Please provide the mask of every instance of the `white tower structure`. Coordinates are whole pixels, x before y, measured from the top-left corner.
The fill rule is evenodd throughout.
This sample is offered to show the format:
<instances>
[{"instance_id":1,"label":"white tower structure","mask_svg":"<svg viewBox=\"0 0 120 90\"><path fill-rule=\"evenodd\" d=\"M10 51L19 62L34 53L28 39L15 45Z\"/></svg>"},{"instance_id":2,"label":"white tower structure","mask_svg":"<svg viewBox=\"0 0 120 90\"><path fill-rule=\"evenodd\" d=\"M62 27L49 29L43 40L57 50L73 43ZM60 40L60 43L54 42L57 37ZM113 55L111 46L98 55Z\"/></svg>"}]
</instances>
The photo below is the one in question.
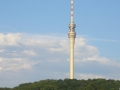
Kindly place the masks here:
<instances>
[{"instance_id":1,"label":"white tower structure","mask_svg":"<svg viewBox=\"0 0 120 90\"><path fill-rule=\"evenodd\" d=\"M76 36L75 28L74 19L74 0L71 0L71 12L70 19L69 30L68 35L70 42L70 79L74 79L74 44Z\"/></svg>"}]
</instances>

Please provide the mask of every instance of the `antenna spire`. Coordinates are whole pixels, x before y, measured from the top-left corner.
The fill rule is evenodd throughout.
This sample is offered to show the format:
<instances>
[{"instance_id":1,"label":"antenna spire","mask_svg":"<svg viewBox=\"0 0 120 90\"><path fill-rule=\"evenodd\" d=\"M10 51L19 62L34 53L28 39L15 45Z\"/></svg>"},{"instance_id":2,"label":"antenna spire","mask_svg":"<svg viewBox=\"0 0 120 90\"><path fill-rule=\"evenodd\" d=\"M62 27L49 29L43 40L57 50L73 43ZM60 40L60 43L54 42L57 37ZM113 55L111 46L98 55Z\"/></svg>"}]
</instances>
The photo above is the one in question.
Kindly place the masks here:
<instances>
[{"instance_id":1,"label":"antenna spire","mask_svg":"<svg viewBox=\"0 0 120 90\"><path fill-rule=\"evenodd\" d=\"M74 23L74 0L71 0L71 23Z\"/></svg>"}]
</instances>

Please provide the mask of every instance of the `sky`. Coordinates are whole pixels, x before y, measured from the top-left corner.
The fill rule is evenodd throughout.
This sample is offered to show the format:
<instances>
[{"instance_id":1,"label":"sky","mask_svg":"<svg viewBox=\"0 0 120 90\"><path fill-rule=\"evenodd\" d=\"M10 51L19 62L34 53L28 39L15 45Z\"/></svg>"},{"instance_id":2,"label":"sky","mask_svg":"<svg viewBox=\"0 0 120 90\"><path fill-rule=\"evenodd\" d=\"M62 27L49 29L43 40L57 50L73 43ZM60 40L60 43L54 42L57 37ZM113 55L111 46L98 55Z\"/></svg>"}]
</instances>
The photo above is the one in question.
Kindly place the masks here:
<instances>
[{"instance_id":1,"label":"sky","mask_svg":"<svg viewBox=\"0 0 120 90\"><path fill-rule=\"evenodd\" d=\"M47 79L62 79L69 78L69 42L68 33L69 29L68 26L70 22L70 0L11 0L1 0L0 3L0 87L14 87L22 83L31 82ZM75 79L87 79L100 78L120 80L120 21L120 0L74 0L75 4L75 19L74 21L76 25L75 32L76 30L75 49Z\"/></svg>"}]
</instances>

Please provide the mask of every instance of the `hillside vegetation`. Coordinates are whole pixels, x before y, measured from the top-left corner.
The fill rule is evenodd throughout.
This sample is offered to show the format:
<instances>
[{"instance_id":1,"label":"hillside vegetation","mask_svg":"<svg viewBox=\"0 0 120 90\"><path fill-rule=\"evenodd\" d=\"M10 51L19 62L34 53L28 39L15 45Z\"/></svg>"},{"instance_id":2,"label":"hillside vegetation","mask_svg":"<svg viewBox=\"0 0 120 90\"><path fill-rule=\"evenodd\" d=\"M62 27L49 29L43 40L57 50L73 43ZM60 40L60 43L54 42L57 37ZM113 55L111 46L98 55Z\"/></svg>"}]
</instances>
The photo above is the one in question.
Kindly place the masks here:
<instances>
[{"instance_id":1,"label":"hillside vegetation","mask_svg":"<svg viewBox=\"0 0 120 90\"><path fill-rule=\"evenodd\" d=\"M48 80L43 80L31 83L27 83L21 84L20 85L13 88L0 88L0 90L120 90L119 87L120 89L120 81L118 80L114 81L116 80L110 80L100 79L96 79L80 80L74 79L72 80L68 79L60 80L62 79L57 80L53 80L47 79Z\"/></svg>"}]
</instances>

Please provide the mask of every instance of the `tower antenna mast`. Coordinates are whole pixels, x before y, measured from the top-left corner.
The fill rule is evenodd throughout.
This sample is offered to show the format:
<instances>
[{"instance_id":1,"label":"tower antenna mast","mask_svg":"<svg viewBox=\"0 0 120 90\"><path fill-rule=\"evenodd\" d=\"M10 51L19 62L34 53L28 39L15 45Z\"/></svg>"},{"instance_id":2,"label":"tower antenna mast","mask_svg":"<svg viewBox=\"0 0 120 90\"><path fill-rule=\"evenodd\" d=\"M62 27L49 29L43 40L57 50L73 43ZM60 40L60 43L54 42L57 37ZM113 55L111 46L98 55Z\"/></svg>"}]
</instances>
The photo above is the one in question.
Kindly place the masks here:
<instances>
[{"instance_id":1,"label":"tower antenna mast","mask_svg":"<svg viewBox=\"0 0 120 90\"><path fill-rule=\"evenodd\" d=\"M74 23L74 0L71 0L71 22L69 23Z\"/></svg>"},{"instance_id":2,"label":"tower antenna mast","mask_svg":"<svg viewBox=\"0 0 120 90\"><path fill-rule=\"evenodd\" d=\"M74 44L76 36L75 28L74 19L74 0L71 0L71 10L70 15L71 13L70 17L70 21L69 28L68 37L70 41L70 79L74 79Z\"/></svg>"}]
</instances>

